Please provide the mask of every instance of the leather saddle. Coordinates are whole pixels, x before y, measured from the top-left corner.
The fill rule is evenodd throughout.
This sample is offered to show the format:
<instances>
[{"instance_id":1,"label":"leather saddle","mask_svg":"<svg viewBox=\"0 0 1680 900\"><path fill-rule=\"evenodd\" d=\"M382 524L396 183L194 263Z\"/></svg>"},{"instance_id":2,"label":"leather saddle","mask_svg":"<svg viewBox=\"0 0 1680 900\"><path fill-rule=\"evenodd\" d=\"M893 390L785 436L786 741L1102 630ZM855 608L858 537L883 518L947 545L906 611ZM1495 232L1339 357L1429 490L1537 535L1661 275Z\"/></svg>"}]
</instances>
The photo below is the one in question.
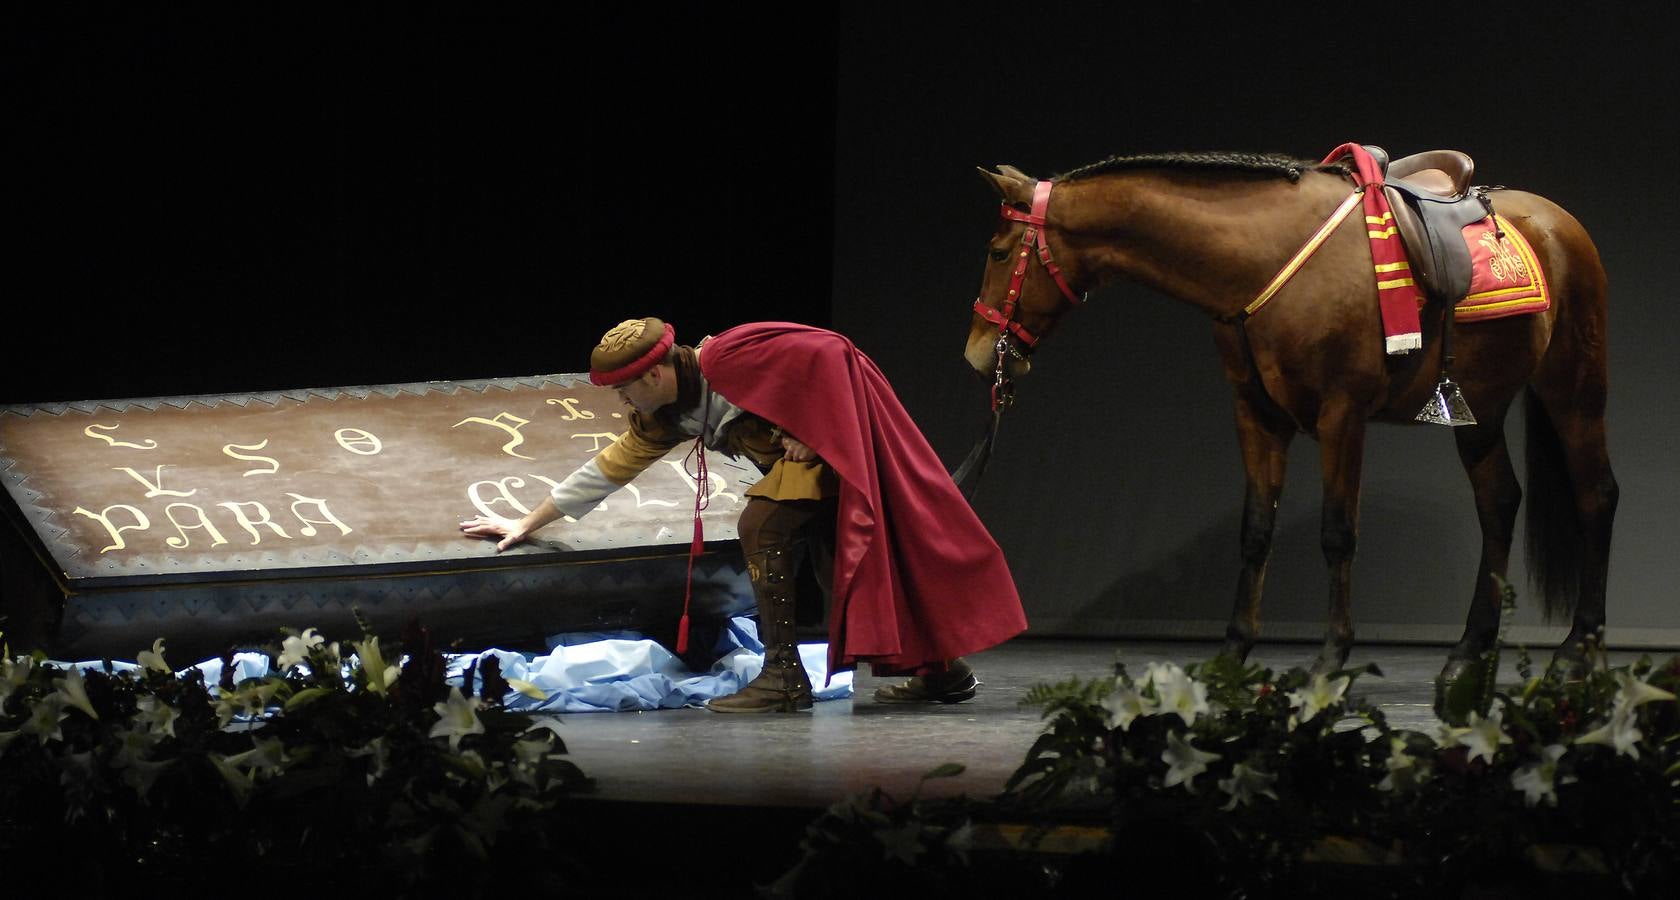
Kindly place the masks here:
<instances>
[{"instance_id":1,"label":"leather saddle","mask_svg":"<svg viewBox=\"0 0 1680 900\"><path fill-rule=\"evenodd\" d=\"M1428 296L1454 303L1468 294L1472 274L1470 253L1461 232L1464 227L1492 215L1492 205L1485 188L1469 186L1475 165L1468 155L1456 150L1432 150L1390 161L1387 152L1378 146L1364 145L1384 174L1384 190L1416 281Z\"/></svg>"}]
</instances>

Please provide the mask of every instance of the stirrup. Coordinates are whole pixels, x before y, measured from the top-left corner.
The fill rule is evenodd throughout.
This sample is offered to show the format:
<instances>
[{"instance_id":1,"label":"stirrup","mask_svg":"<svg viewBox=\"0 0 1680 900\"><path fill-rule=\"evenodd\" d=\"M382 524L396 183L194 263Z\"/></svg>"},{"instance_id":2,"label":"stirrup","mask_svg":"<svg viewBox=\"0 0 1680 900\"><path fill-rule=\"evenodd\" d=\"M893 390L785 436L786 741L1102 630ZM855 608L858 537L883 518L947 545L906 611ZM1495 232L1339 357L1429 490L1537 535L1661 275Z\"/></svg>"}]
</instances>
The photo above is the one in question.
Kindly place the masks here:
<instances>
[{"instance_id":1,"label":"stirrup","mask_svg":"<svg viewBox=\"0 0 1680 900\"><path fill-rule=\"evenodd\" d=\"M1458 385L1449 377L1443 374L1436 387L1434 394L1426 403L1414 419L1418 422L1451 426L1476 425L1477 421L1470 409Z\"/></svg>"}]
</instances>

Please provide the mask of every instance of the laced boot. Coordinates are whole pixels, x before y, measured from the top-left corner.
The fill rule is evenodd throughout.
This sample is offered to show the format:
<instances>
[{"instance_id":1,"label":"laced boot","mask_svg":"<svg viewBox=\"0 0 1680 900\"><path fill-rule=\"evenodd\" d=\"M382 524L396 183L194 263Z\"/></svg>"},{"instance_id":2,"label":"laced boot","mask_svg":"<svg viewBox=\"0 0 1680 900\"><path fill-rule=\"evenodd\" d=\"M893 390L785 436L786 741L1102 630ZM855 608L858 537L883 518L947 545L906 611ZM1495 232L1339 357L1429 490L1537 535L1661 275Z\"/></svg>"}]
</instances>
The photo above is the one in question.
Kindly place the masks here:
<instances>
[{"instance_id":1,"label":"laced boot","mask_svg":"<svg viewBox=\"0 0 1680 900\"><path fill-rule=\"evenodd\" d=\"M957 703L972 699L976 694L980 682L974 671L965 660L959 657L951 661L946 672L913 677L899 684L879 688L874 693L874 701L888 704Z\"/></svg>"},{"instance_id":2,"label":"laced boot","mask_svg":"<svg viewBox=\"0 0 1680 900\"><path fill-rule=\"evenodd\" d=\"M713 699L706 705L709 709L724 713L750 713L793 712L812 708L813 704L811 684L798 652L794 597L797 557L784 546L776 546L746 556L749 573L757 599L760 638L765 648L764 666L760 674L735 694Z\"/></svg>"}]
</instances>

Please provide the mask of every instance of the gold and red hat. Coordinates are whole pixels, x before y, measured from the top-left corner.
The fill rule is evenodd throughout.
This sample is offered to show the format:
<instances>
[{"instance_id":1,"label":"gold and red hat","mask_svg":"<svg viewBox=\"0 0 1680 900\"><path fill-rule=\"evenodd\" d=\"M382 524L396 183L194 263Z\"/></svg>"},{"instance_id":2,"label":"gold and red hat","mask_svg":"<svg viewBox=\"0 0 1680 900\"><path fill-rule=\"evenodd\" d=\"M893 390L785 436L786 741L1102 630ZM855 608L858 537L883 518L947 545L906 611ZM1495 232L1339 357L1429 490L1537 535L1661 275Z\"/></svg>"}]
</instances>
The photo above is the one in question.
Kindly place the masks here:
<instances>
[{"instance_id":1,"label":"gold and red hat","mask_svg":"<svg viewBox=\"0 0 1680 900\"><path fill-rule=\"evenodd\" d=\"M605 334L590 356L590 380L594 385L612 386L636 379L663 360L674 341L674 327L653 317L623 321Z\"/></svg>"}]
</instances>

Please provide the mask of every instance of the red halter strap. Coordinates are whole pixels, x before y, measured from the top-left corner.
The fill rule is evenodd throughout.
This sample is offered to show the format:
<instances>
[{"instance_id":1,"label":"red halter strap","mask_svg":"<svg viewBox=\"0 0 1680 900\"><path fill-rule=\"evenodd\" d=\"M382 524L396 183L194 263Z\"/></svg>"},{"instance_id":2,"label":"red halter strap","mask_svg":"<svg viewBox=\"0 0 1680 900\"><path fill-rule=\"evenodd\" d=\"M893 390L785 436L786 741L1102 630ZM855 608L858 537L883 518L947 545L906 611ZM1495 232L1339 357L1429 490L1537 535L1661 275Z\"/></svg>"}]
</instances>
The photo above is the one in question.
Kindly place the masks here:
<instances>
[{"instance_id":1,"label":"red halter strap","mask_svg":"<svg viewBox=\"0 0 1680 900\"><path fill-rule=\"evenodd\" d=\"M1054 260L1044 234L1049 197L1054 183L1050 181L1040 181L1035 186L1031 213L1021 213L1006 202L1001 207L1001 216L1007 220L1027 223L1008 290L1000 309L993 309L978 298L973 303L974 312L998 327L1000 336L1012 333L1017 340L1031 348L1039 340L1016 320L1017 307L1028 266L1029 250L1036 247L1037 256L1064 296L1076 306L1084 299L1072 291Z\"/></svg>"}]
</instances>

